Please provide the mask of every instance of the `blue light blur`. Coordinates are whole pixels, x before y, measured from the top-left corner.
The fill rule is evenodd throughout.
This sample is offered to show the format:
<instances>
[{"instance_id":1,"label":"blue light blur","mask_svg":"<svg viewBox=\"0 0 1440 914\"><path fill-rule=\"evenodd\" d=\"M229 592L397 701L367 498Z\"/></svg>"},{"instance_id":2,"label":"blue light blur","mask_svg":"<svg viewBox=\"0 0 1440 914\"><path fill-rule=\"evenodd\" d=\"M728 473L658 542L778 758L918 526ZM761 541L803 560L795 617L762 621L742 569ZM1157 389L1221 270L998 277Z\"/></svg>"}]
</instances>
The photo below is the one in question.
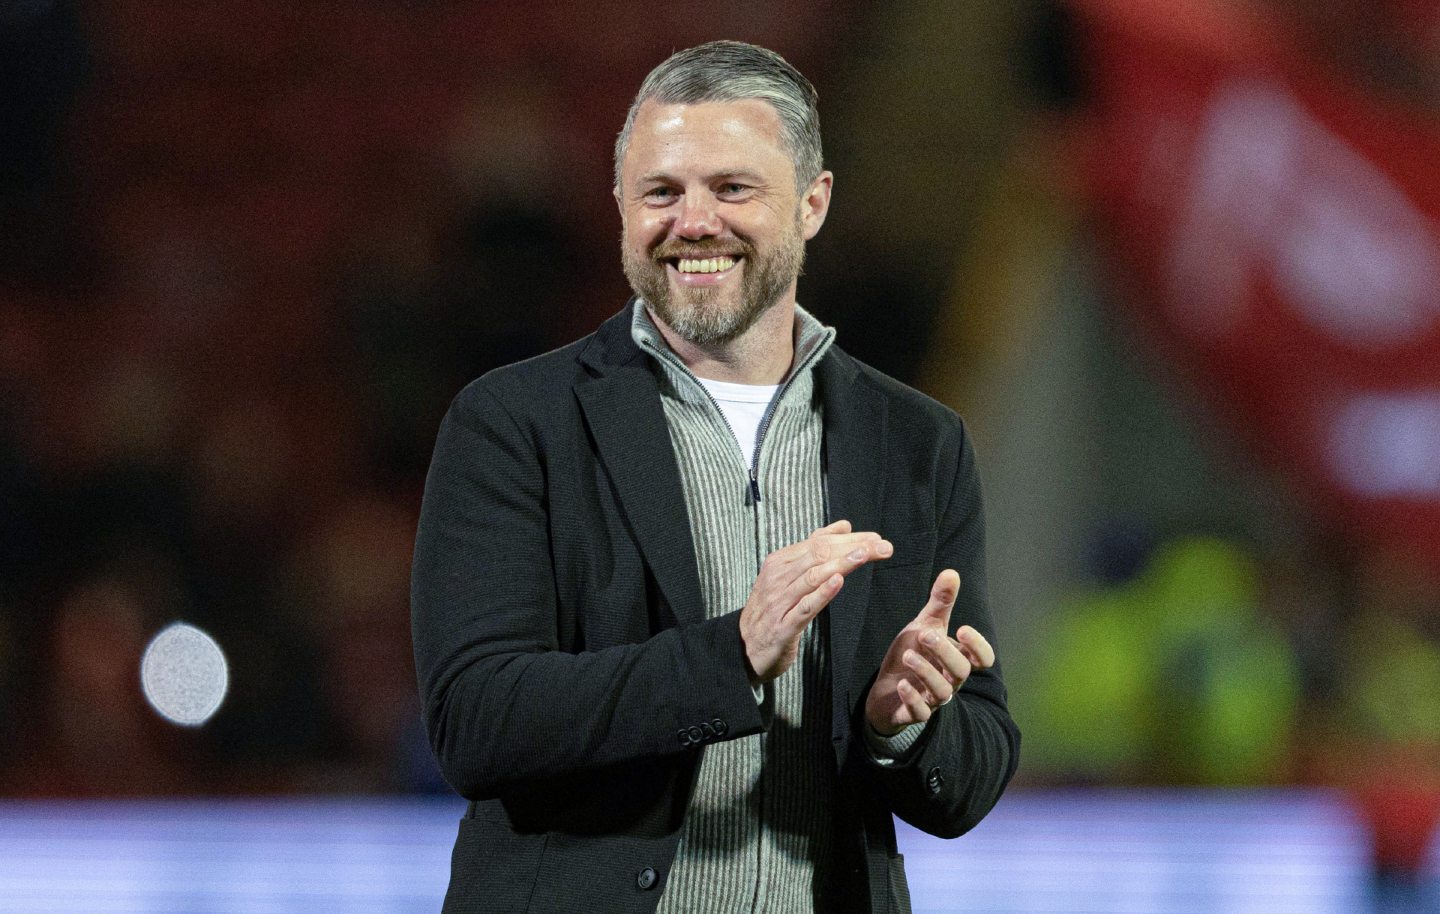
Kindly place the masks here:
<instances>
[{"instance_id":1,"label":"blue light blur","mask_svg":"<svg viewBox=\"0 0 1440 914\"><path fill-rule=\"evenodd\" d=\"M1301 791L1022 791L1009 796L977 829L958 841L942 841L899 825L916 914L951 912L1183 914L1200 911L1311 914L1432 910L1440 877L1440 851L1433 853L1424 881L1398 902L1378 900L1369 865L1369 834L1337 794ZM440 909L460 802L454 798L390 800L330 798L303 800L0 802L0 912L123 912L131 914L432 914Z\"/></svg>"}]
</instances>

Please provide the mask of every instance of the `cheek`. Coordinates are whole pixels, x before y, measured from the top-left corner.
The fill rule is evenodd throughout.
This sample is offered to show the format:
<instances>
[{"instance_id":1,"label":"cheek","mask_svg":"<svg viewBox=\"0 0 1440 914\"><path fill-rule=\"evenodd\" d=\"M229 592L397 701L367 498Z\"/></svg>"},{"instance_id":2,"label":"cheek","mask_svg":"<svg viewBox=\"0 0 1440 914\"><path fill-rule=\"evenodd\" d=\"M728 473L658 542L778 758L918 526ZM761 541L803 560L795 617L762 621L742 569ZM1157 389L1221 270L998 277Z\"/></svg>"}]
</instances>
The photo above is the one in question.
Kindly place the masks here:
<instances>
[{"instance_id":1,"label":"cheek","mask_svg":"<svg viewBox=\"0 0 1440 914\"><path fill-rule=\"evenodd\" d=\"M625 223L623 230L625 245L632 250L643 252L652 249L666 238L666 220L657 217L640 215L632 215Z\"/></svg>"}]
</instances>

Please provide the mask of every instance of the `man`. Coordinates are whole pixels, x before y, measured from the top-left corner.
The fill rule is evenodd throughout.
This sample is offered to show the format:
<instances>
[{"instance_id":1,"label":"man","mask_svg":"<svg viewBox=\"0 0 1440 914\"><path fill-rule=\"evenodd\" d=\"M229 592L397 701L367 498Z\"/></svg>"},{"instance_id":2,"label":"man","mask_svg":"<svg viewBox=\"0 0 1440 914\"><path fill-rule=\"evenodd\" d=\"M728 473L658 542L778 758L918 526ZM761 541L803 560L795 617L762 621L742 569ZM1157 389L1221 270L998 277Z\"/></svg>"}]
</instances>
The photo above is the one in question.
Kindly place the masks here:
<instances>
[{"instance_id":1,"label":"man","mask_svg":"<svg viewBox=\"0 0 1440 914\"><path fill-rule=\"evenodd\" d=\"M615 195L623 221L622 262L637 297L593 335L561 350L489 373L460 394L442 426L427 486L416 549L412 603L417 670L431 742L448 781L470 801L455 847L445 911L833 912L910 910L891 813L939 836L962 834L994 805L1016 766L1019 739L995 664L983 579L983 525L975 463L963 427L953 412L848 357L794 298L805 244L824 223L834 177L822 168L814 88L779 56L751 45L718 41L675 54L646 78L617 142Z\"/></svg>"}]
</instances>

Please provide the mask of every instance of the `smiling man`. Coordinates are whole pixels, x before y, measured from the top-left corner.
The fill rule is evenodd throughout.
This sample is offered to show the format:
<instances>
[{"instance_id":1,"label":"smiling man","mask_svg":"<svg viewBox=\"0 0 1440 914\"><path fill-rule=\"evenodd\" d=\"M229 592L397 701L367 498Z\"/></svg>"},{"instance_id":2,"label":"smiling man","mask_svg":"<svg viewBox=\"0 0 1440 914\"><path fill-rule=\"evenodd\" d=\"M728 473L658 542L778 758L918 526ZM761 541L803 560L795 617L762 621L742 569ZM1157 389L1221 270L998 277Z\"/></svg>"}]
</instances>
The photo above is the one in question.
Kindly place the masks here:
<instances>
[{"instance_id":1,"label":"smiling man","mask_svg":"<svg viewBox=\"0 0 1440 914\"><path fill-rule=\"evenodd\" d=\"M441 429L425 495L416 549L412 601L417 670L431 744L450 783L470 801L455 846L445 911L903 912L911 909L891 814L941 837L965 833L996 803L1017 764L1019 733L1007 712L984 592L983 521L974 453L954 412L845 355L826 326L795 303L805 244L824 224L834 179L823 167L814 87L777 54L739 42L715 42L674 54L645 79L617 141L615 194L622 220L622 264L636 296L592 335L551 354L489 373L458 395Z\"/></svg>"},{"instance_id":2,"label":"smiling man","mask_svg":"<svg viewBox=\"0 0 1440 914\"><path fill-rule=\"evenodd\" d=\"M797 171L786 152L776 108L759 98L728 102L664 103L653 96L632 113L617 148L616 196L625 224L621 256L628 280L658 321L682 341L723 355L784 297L793 300L806 242L818 231L828 207L831 176L816 169L815 186L797 186ZM770 317L771 333L749 335L766 342L776 338L777 320L794 316L783 309ZM765 364L765 370L783 372L787 365ZM742 356L727 360L733 364L749 361Z\"/></svg>"}]
</instances>

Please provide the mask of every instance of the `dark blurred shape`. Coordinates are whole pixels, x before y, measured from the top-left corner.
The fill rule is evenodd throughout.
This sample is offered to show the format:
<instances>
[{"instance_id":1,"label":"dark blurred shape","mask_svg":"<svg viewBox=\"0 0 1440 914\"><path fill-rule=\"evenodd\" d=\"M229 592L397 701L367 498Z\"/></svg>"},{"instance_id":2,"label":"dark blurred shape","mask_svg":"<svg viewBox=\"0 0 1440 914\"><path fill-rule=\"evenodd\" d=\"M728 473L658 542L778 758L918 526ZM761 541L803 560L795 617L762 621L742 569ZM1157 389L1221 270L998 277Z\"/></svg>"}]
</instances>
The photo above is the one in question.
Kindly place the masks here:
<instances>
[{"instance_id":1,"label":"dark blurred shape","mask_svg":"<svg viewBox=\"0 0 1440 914\"><path fill-rule=\"evenodd\" d=\"M22 796L105 795L135 796L203 792L211 787L205 779L205 750L199 738L162 721L146 704L138 687L139 664L147 636L157 619L164 618L181 594L175 566L160 553L139 554L129 561L96 570L64 595L37 634L34 661L26 670L26 700L21 751L5 778L11 792Z\"/></svg>"},{"instance_id":2,"label":"dark blurred shape","mask_svg":"<svg viewBox=\"0 0 1440 914\"><path fill-rule=\"evenodd\" d=\"M1268 0L1267 5L1288 23L1320 67L1332 68L1339 76L1365 90L1385 96L1408 105L1416 105L1440 114L1440 5L1433 0Z\"/></svg>"},{"instance_id":3,"label":"dark blurred shape","mask_svg":"<svg viewBox=\"0 0 1440 914\"><path fill-rule=\"evenodd\" d=\"M319 660L320 696L334 725L334 743L298 786L329 792L432 790L444 786L421 727L412 655L409 644L409 575L416 519L413 511L379 495L359 495L333 509L290 557L286 600L308 618L324 651Z\"/></svg>"},{"instance_id":4,"label":"dark blurred shape","mask_svg":"<svg viewBox=\"0 0 1440 914\"><path fill-rule=\"evenodd\" d=\"M1085 88L1080 54L1076 43L1079 36L1078 24L1069 5L1058 0L1043 0L1031 15L1021 48L1024 63L1033 88L1034 99L1043 108L1055 111L1068 111L1078 106L1084 98Z\"/></svg>"},{"instance_id":5,"label":"dark blurred shape","mask_svg":"<svg viewBox=\"0 0 1440 914\"><path fill-rule=\"evenodd\" d=\"M0 7L0 124L4 125L0 133L0 275L49 284L74 276L81 244L72 220L74 177L65 138L70 113L91 72L88 48L73 4L64 0L10 0Z\"/></svg>"},{"instance_id":6,"label":"dark blurred shape","mask_svg":"<svg viewBox=\"0 0 1440 914\"><path fill-rule=\"evenodd\" d=\"M921 285L921 280L908 271L887 269L889 259L882 255L865 257L840 269L801 278L802 307L808 302L820 309L820 318L835 327L845 350L874 367L902 381L912 382L925 355L925 345L942 295L937 285Z\"/></svg>"},{"instance_id":7,"label":"dark blurred shape","mask_svg":"<svg viewBox=\"0 0 1440 914\"><path fill-rule=\"evenodd\" d=\"M357 399L364 413L366 442L371 464L391 483L423 476L444 408L464 384L491 369L541 353L558 342L552 335L558 319L583 294L577 256L579 245L555 215L532 204L488 199L472 206L436 242L434 260L419 267L363 260L347 294L346 326L357 378Z\"/></svg>"},{"instance_id":8,"label":"dark blurred shape","mask_svg":"<svg viewBox=\"0 0 1440 914\"><path fill-rule=\"evenodd\" d=\"M1087 553L1086 565L1100 584L1107 586L1119 585L1134 578L1143 570L1156 546L1155 536L1141 524L1116 521L1102 526L1091 540Z\"/></svg>"}]
</instances>

